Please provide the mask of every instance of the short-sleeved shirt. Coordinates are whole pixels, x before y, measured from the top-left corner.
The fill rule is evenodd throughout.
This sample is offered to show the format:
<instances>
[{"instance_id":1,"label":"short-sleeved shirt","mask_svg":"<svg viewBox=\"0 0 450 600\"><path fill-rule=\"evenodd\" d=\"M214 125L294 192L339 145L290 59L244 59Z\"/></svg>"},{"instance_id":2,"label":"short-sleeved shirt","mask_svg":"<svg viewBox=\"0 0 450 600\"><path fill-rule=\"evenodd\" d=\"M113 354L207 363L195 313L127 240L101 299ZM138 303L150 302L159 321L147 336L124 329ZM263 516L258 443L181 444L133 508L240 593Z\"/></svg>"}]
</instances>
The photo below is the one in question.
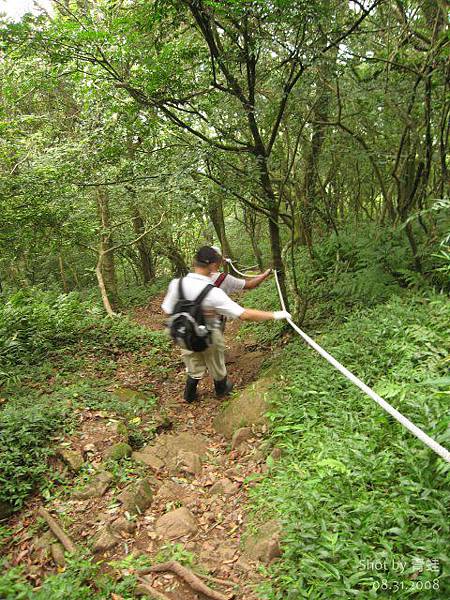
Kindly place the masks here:
<instances>
[{"instance_id":1,"label":"short-sleeved shirt","mask_svg":"<svg viewBox=\"0 0 450 600\"><path fill-rule=\"evenodd\" d=\"M228 295L239 292L243 290L246 282L245 279L240 279L233 276L227 273L225 278L220 286L220 290L221 289ZM211 274L210 278L213 284L221 274L220 272L216 272Z\"/></svg>"},{"instance_id":2,"label":"short-sleeved shirt","mask_svg":"<svg viewBox=\"0 0 450 600\"><path fill-rule=\"evenodd\" d=\"M210 313L208 320L212 326L219 326L218 320L214 315L222 315L232 318L237 318L241 316L245 309L229 298L222 289L214 287L208 294L202 303L202 306L207 316ZM183 291L184 295L187 300L194 300L207 285L212 283L209 277L196 273L189 273L183 280ZM179 279L173 279L169 285L168 291L162 304L162 308L166 314L172 314L178 299L178 291Z\"/></svg>"}]
</instances>

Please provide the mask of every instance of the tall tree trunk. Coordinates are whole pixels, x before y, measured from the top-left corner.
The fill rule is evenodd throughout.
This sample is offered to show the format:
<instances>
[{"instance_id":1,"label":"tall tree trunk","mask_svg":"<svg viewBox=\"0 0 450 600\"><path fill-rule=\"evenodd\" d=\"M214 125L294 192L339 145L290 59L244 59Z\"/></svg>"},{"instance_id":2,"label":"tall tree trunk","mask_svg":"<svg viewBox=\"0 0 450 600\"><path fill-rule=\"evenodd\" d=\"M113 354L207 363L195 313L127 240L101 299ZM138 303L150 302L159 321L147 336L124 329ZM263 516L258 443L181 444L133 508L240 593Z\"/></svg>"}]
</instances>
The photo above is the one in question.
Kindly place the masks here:
<instances>
[{"instance_id":1,"label":"tall tree trunk","mask_svg":"<svg viewBox=\"0 0 450 600\"><path fill-rule=\"evenodd\" d=\"M146 237L140 237L145 231L145 223L139 206L138 197L135 186L132 183L125 186L130 196L130 205L132 214L134 231L139 239L137 244L141 265L143 279L144 283L150 283L155 277L155 270L151 250ZM127 139L127 146L130 163L134 164L137 146L141 143L134 141L131 132L128 132Z\"/></svg>"},{"instance_id":2,"label":"tall tree trunk","mask_svg":"<svg viewBox=\"0 0 450 600\"><path fill-rule=\"evenodd\" d=\"M302 198L301 217L300 221L302 225L299 240L301 244L307 246L312 256L313 236L313 216L315 207L318 201L319 190L318 179L319 160L326 133L326 126L325 124L328 120L331 95L329 88L324 84L319 88L312 113L312 133L310 146L307 152L303 182L303 191ZM319 66L325 82L330 75L330 69L327 62Z\"/></svg>"},{"instance_id":3,"label":"tall tree trunk","mask_svg":"<svg viewBox=\"0 0 450 600\"><path fill-rule=\"evenodd\" d=\"M262 272L264 267L263 262L262 253L258 243L259 234L260 230L260 224L258 221L256 213L250 209L246 206L243 206L243 212L244 226L250 239L254 256L255 256L259 270Z\"/></svg>"},{"instance_id":4,"label":"tall tree trunk","mask_svg":"<svg viewBox=\"0 0 450 600\"><path fill-rule=\"evenodd\" d=\"M116 307L119 302L114 256L114 252L110 250L113 246L112 237L110 226L110 220L109 197L106 191L103 187L97 187L97 201L98 213L101 226L99 250L99 259L97 265L97 270L100 269L102 283L99 278L99 273L97 273L97 277L102 295L106 294L108 301L112 307Z\"/></svg>"},{"instance_id":5,"label":"tall tree trunk","mask_svg":"<svg viewBox=\"0 0 450 600\"><path fill-rule=\"evenodd\" d=\"M155 272L152 255L150 248L144 236L137 243L138 250L140 259L143 278L144 283L149 283L155 279ZM139 208L136 203L133 207L133 228L138 238L145 230L145 224Z\"/></svg>"},{"instance_id":6,"label":"tall tree trunk","mask_svg":"<svg viewBox=\"0 0 450 600\"><path fill-rule=\"evenodd\" d=\"M209 215L212 222L221 246L224 256L228 258L235 259L226 234L226 230L223 209L222 198L215 198L209 202Z\"/></svg>"},{"instance_id":7,"label":"tall tree trunk","mask_svg":"<svg viewBox=\"0 0 450 600\"><path fill-rule=\"evenodd\" d=\"M259 156L260 168L260 179L263 190L266 197L266 204L269 210L268 225L269 230L270 244L273 267L277 270L279 283L285 302L287 310L289 310L289 300L287 295L286 278L282 256L279 215L279 209L278 202L271 183L267 162L265 157Z\"/></svg>"},{"instance_id":8,"label":"tall tree trunk","mask_svg":"<svg viewBox=\"0 0 450 600\"><path fill-rule=\"evenodd\" d=\"M183 256L177 248L171 243L166 240L161 243L160 247L160 251L162 255L169 259L173 266L174 276L177 277L181 277L185 275L189 272L189 268Z\"/></svg>"}]
</instances>

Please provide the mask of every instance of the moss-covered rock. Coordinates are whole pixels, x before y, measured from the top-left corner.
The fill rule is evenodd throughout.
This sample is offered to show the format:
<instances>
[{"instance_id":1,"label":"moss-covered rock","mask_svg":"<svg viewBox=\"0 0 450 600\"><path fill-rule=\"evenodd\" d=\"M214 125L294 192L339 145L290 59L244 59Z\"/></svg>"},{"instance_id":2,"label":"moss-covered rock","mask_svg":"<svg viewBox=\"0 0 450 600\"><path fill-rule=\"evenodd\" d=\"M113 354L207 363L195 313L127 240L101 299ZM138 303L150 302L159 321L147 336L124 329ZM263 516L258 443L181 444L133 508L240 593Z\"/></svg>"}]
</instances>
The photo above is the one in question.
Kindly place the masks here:
<instances>
[{"instance_id":1,"label":"moss-covered rock","mask_svg":"<svg viewBox=\"0 0 450 600\"><path fill-rule=\"evenodd\" d=\"M133 451L130 445L124 442L120 442L115 444L111 447L107 453L108 457L114 460L121 460L119 459L130 457Z\"/></svg>"},{"instance_id":2,"label":"moss-covered rock","mask_svg":"<svg viewBox=\"0 0 450 600\"><path fill-rule=\"evenodd\" d=\"M129 438L129 433L127 428L125 424L121 421L119 421L116 425L115 429L117 434L120 435L124 442L128 442Z\"/></svg>"},{"instance_id":3,"label":"moss-covered rock","mask_svg":"<svg viewBox=\"0 0 450 600\"><path fill-rule=\"evenodd\" d=\"M260 561L265 564L269 564L274 560L280 557L282 553L280 548L281 526L277 521L273 520L268 522L261 526L259 530L255 535L248 537L244 545L244 556L251 560Z\"/></svg>"},{"instance_id":4,"label":"moss-covered rock","mask_svg":"<svg viewBox=\"0 0 450 600\"><path fill-rule=\"evenodd\" d=\"M84 460L83 456L80 452L76 451L66 448L62 448L58 451L59 455L72 471L76 473L80 471L84 464Z\"/></svg>"},{"instance_id":5,"label":"moss-covered rock","mask_svg":"<svg viewBox=\"0 0 450 600\"><path fill-rule=\"evenodd\" d=\"M142 514L151 505L153 498L153 481L144 479L136 482L126 487L117 498L122 504L124 509L132 515L135 514Z\"/></svg>"},{"instance_id":6,"label":"moss-covered rock","mask_svg":"<svg viewBox=\"0 0 450 600\"><path fill-rule=\"evenodd\" d=\"M265 415L268 412L270 404L269 397L269 389L273 382L272 377L267 376L262 378L255 383L245 388L240 394L229 401L214 421L214 427L217 432L230 439L236 430L254 425L268 425L268 421Z\"/></svg>"}]
</instances>

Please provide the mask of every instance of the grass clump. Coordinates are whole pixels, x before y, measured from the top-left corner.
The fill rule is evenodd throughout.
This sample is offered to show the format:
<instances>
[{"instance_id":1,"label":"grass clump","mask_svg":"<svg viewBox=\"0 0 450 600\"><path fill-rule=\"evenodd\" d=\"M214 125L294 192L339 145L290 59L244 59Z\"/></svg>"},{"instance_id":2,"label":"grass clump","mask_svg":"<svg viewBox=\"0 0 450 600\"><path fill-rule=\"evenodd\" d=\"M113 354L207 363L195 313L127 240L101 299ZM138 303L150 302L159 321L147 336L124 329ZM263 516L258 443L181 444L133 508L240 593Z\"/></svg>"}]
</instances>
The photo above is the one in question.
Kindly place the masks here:
<instances>
[{"instance_id":1,"label":"grass clump","mask_svg":"<svg viewBox=\"0 0 450 600\"><path fill-rule=\"evenodd\" d=\"M274 407L271 413L273 443L282 448L283 458L253 493L253 508L259 517L278 518L284 526L284 556L270 570L270 580L260 593L267 600L389 597L399 599L414 597L426 599L449 597L448 560L448 508L450 501L447 465L296 337L285 352L281 366L282 377L276 390ZM426 299L411 295L405 298L394 297L387 303L355 314L340 326L323 334L318 341L340 361L444 446L449 446L449 420L446 409L448 398L448 339L449 305L443 296L431 296Z\"/></svg>"},{"instance_id":2,"label":"grass clump","mask_svg":"<svg viewBox=\"0 0 450 600\"><path fill-rule=\"evenodd\" d=\"M74 424L67 404L61 403L54 403L47 397L31 405L20 402L11 402L1 411L0 428L0 502L4 502L15 508L20 508L25 498L38 486L45 483L48 471L48 457L52 454L51 439L56 433L68 429Z\"/></svg>"}]
</instances>

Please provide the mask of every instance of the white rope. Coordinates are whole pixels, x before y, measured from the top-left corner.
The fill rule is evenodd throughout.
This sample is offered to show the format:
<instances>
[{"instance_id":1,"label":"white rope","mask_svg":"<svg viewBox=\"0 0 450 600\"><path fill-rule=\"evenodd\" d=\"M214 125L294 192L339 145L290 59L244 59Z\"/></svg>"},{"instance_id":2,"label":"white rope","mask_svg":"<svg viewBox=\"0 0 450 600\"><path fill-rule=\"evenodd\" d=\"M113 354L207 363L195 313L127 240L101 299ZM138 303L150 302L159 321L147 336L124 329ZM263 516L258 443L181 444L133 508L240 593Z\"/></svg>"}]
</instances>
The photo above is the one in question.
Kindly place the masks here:
<instances>
[{"instance_id":1,"label":"white rope","mask_svg":"<svg viewBox=\"0 0 450 600\"><path fill-rule=\"evenodd\" d=\"M230 265L237 274L242 276L245 277L249 277L249 275L248 273L244 273L236 268L234 264L230 258L225 258L224 260ZM249 269L251 269L250 266Z\"/></svg>"},{"instance_id":2,"label":"white rope","mask_svg":"<svg viewBox=\"0 0 450 600\"><path fill-rule=\"evenodd\" d=\"M434 440L386 401L375 392L339 362L304 332L290 319L287 320L290 326L314 349L349 380L363 391L401 424L420 440L446 461L450 463L450 452L444 447ZM276 283L282 309L286 310L285 303L279 283L277 271L274 270Z\"/></svg>"},{"instance_id":3,"label":"white rope","mask_svg":"<svg viewBox=\"0 0 450 600\"><path fill-rule=\"evenodd\" d=\"M358 387L378 404L401 424L426 445L445 460L450 463L450 452L444 447L434 440L386 401L375 392L339 362L311 338L296 325L291 319L287 319L290 326L314 349L349 380ZM276 284L282 309L286 310L285 303L279 282L277 271L274 270ZM238 274L245 275L237 270L236 270L230 259L227 260Z\"/></svg>"}]
</instances>

